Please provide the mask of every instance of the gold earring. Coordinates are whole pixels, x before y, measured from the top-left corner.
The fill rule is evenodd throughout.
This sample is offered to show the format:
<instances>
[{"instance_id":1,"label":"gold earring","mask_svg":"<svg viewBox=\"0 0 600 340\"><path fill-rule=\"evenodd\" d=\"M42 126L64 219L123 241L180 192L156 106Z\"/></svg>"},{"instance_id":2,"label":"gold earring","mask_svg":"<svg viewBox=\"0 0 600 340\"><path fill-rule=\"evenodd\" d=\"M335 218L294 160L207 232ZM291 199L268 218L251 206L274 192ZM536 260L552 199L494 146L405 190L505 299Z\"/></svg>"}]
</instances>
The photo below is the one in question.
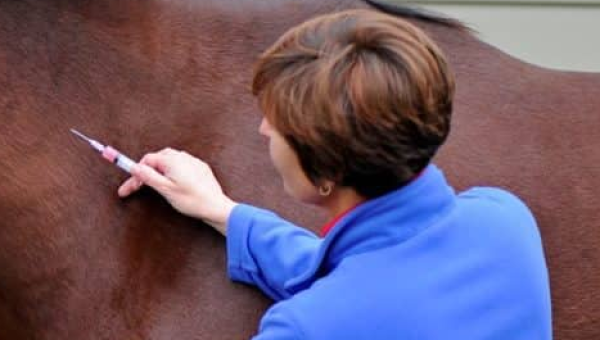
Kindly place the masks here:
<instances>
[{"instance_id":1,"label":"gold earring","mask_svg":"<svg viewBox=\"0 0 600 340\"><path fill-rule=\"evenodd\" d=\"M320 195L325 197L330 195L333 189L333 187L334 185L330 183L325 185L319 186L318 190Z\"/></svg>"}]
</instances>

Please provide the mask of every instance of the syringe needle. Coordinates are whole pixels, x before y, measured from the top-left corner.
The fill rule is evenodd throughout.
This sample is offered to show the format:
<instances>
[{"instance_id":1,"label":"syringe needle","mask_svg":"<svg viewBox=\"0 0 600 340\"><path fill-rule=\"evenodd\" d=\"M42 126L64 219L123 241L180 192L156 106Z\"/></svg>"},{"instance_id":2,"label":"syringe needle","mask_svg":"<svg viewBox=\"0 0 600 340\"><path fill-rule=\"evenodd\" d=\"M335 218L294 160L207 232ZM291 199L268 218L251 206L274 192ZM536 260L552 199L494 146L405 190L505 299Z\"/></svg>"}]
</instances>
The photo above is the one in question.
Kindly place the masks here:
<instances>
[{"instance_id":1,"label":"syringe needle","mask_svg":"<svg viewBox=\"0 0 600 340\"><path fill-rule=\"evenodd\" d=\"M92 139L88 137L76 130L72 128L70 130L72 133L88 142L93 148L100 152L103 152L104 148L104 145L103 145L97 141Z\"/></svg>"},{"instance_id":2,"label":"syringe needle","mask_svg":"<svg viewBox=\"0 0 600 340\"><path fill-rule=\"evenodd\" d=\"M78 131L72 128L69 130L76 135L89 142L89 138L84 135Z\"/></svg>"}]
</instances>

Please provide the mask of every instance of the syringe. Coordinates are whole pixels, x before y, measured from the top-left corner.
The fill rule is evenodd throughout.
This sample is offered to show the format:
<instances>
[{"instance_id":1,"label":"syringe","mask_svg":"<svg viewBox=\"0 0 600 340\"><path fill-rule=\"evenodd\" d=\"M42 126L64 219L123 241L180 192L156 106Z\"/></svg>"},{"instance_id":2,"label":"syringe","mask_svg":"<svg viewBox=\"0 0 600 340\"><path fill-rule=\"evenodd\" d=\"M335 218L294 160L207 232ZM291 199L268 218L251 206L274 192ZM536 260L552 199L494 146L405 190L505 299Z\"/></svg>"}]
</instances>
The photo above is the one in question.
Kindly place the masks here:
<instances>
[{"instance_id":1,"label":"syringe","mask_svg":"<svg viewBox=\"0 0 600 340\"><path fill-rule=\"evenodd\" d=\"M90 138L84 135L78 131L74 129L70 129L71 132L81 138L88 142L91 147L100 152L103 158L116 165L123 170L129 173L131 172L131 168L138 163L134 161L121 153L117 150L110 146L105 146L97 141Z\"/></svg>"}]
</instances>

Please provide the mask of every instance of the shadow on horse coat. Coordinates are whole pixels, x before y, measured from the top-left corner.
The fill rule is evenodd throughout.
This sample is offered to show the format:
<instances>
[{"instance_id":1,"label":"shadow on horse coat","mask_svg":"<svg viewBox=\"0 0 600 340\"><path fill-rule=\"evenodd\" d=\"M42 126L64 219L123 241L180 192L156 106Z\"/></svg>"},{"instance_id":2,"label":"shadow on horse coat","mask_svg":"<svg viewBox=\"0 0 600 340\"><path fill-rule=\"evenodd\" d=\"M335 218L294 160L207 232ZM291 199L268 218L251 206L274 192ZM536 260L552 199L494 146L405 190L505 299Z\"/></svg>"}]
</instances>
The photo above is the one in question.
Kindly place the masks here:
<instances>
[{"instance_id":1,"label":"shadow on horse coat","mask_svg":"<svg viewBox=\"0 0 600 340\"><path fill-rule=\"evenodd\" d=\"M1 0L0 5L0 281L0 339L240 339L252 336L269 301L255 290L226 280L224 239L204 225L176 214L158 195L148 190L122 202L115 191L126 175L102 161L69 133L71 126L117 147L134 158L166 146L183 149L208 161L233 199L272 208L285 216L316 231L324 216L286 197L268 158L266 143L257 133L260 115L249 90L252 64L258 54L291 26L317 14L370 5L358 0L247 1L221 0L135 1ZM505 186L519 195L532 207L541 228L550 270L553 298L555 339L600 339L600 195L600 150L600 75L552 71L521 62L479 41L468 31L405 11L445 49L457 77L458 88L452 135L436 159L457 190L476 185Z\"/></svg>"}]
</instances>

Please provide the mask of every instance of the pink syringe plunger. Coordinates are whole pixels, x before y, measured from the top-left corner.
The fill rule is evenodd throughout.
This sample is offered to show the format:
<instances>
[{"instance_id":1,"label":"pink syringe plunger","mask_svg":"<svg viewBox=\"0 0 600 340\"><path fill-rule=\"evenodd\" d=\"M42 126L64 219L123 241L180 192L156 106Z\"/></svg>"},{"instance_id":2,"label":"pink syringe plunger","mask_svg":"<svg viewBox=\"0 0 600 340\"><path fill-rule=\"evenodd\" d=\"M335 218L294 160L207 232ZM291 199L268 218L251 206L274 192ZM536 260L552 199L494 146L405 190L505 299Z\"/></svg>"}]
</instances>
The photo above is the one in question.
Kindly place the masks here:
<instances>
[{"instance_id":1,"label":"pink syringe plunger","mask_svg":"<svg viewBox=\"0 0 600 340\"><path fill-rule=\"evenodd\" d=\"M117 150L110 146L105 146L99 142L84 135L78 131L74 129L70 129L71 132L89 143L90 146L96 150L101 153L102 157L112 163L113 163L123 170L129 173L131 172L131 168L137 163L128 157L124 155Z\"/></svg>"}]
</instances>

